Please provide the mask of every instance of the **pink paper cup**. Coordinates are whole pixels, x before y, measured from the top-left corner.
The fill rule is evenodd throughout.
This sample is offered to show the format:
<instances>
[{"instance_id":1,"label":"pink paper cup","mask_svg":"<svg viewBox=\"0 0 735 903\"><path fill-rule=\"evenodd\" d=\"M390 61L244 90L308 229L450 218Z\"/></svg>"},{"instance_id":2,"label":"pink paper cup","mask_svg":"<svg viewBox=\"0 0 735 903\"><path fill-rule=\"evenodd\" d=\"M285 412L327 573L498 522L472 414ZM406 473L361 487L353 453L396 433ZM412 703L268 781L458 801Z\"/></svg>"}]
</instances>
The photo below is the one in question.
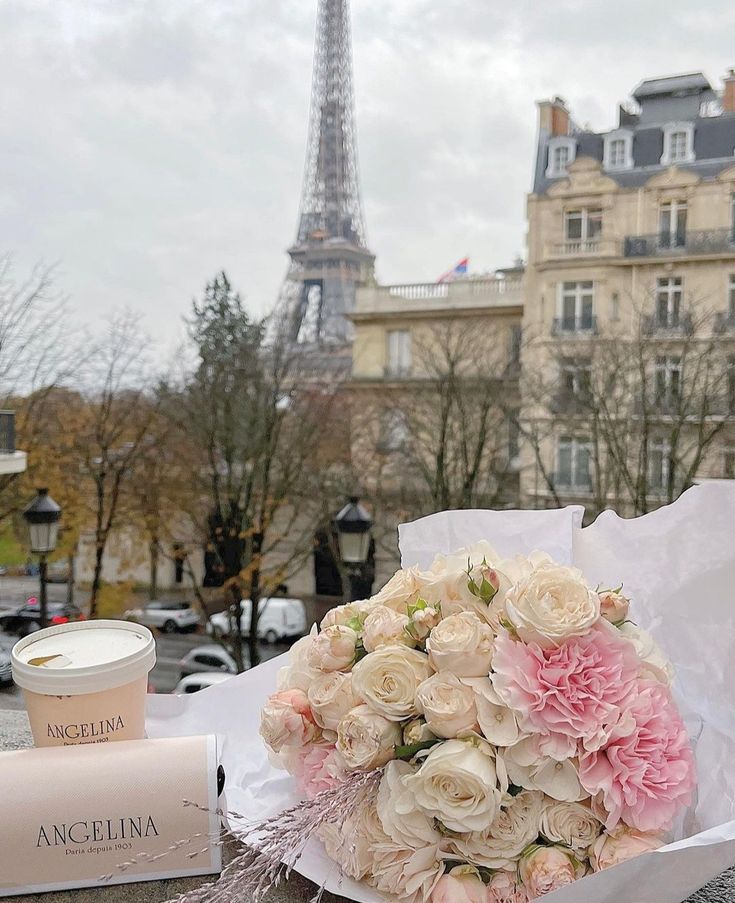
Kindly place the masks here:
<instances>
[{"instance_id":1,"label":"pink paper cup","mask_svg":"<svg viewBox=\"0 0 735 903\"><path fill-rule=\"evenodd\" d=\"M91 620L57 625L32 634L20 640L13 648L11 655L13 678L23 691L35 746L40 747L72 745L143 739L145 735L145 703L148 675L155 662L155 643L151 632L144 626L117 620Z\"/></svg>"}]
</instances>

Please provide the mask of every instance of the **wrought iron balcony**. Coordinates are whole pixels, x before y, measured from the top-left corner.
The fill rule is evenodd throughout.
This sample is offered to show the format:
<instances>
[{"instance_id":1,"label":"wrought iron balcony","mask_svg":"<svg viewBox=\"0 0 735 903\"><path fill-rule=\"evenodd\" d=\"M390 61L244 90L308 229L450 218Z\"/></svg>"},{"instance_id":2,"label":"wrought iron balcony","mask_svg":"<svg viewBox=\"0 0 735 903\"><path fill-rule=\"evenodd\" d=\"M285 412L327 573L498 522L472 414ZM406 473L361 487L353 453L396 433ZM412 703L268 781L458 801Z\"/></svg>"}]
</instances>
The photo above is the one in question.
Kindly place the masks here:
<instances>
[{"instance_id":1,"label":"wrought iron balcony","mask_svg":"<svg viewBox=\"0 0 735 903\"><path fill-rule=\"evenodd\" d=\"M657 314L643 317L641 323L641 333L646 336L691 336L694 331L694 325L691 315L687 314L683 314L676 316L662 317Z\"/></svg>"},{"instance_id":2,"label":"wrought iron balcony","mask_svg":"<svg viewBox=\"0 0 735 903\"><path fill-rule=\"evenodd\" d=\"M735 310L730 311L725 311L717 312L715 316L714 328L714 332L718 334L731 333L735 333Z\"/></svg>"},{"instance_id":3,"label":"wrought iron balcony","mask_svg":"<svg viewBox=\"0 0 735 903\"><path fill-rule=\"evenodd\" d=\"M624 241L624 257L647 257L678 256L735 253L735 229L716 229L714 230L690 230L674 233L664 232L646 235L627 236Z\"/></svg>"},{"instance_id":4,"label":"wrought iron balcony","mask_svg":"<svg viewBox=\"0 0 735 903\"><path fill-rule=\"evenodd\" d=\"M591 316L573 317L560 317L554 318L552 325L552 335L557 336L580 335L593 335L597 334L597 317Z\"/></svg>"},{"instance_id":5,"label":"wrought iron balcony","mask_svg":"<svg viewBox=\"0 0 735 903\"><path fill-rule=\"evenodd\" d=\"M15 440L15 412L11 411L0 411L0 454L5 455L12 455L16 453Z\"/></svg>"}]
</instances>

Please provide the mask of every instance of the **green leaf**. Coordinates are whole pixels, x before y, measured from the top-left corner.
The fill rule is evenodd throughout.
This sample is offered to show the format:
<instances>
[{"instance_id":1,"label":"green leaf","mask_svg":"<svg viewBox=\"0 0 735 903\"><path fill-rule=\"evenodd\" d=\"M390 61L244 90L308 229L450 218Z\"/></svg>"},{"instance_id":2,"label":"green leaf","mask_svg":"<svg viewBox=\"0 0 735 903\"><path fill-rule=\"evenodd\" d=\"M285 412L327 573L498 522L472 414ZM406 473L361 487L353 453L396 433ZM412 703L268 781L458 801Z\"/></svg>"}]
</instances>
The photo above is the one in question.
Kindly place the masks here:
<instances>
[{"instance_id":1,"label":"green leaf","mask_svg":"<svg viewBox=\"0 0 735 903\"><path fill-rule=\"evenodd\" d=\"M358 633L362 631L364 626L363 621L358 617L356 616L347 621L346 626Z\"/></svg>"},{"instance_id":2,"label":"green leaf","mask_svg":"<svg viewBox=\"0 0 735 903\"><path fill-rule=\"evenodd\" d=\"M411 759L420 751L431 748L437 744L443 742L439 737L431 740L423 741L414 744L406 745L396 745L394 748L395 754L395 758L400 759Z\"/></svg>"}]
</instances>

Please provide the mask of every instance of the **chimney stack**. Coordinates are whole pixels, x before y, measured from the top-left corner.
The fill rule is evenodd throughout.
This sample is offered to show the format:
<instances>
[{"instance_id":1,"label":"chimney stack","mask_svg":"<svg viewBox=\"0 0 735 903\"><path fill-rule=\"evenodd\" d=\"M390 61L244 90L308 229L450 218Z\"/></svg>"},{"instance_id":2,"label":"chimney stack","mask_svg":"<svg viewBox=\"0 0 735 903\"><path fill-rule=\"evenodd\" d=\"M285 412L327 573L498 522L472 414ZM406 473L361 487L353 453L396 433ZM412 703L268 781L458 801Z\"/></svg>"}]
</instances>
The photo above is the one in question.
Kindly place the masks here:
<instances>
[{"instance_id":1,"label":"chimney stack","mask_svg":"<svg viewBox=\"0 0 735 903\"><path fill-rule=\"evenodd\" d=\"M729 70L728 74L723 81L724 91L723 89L722 104L723 112L730 113L735 113L735 66Z\"/></svg>"},{"instance_id":2,"label":"chimney stack","mask_svg":"<svg viewBox=\"0 0 735 903\"><path fill-rule=\"evenodd\" d=\"M559 136L569 134L570 126L570 114L565 102L561 97L556 96L550 101L538 101L539 115L539 128L548 132L549 136Z\"/></svg>"}]
</instances>

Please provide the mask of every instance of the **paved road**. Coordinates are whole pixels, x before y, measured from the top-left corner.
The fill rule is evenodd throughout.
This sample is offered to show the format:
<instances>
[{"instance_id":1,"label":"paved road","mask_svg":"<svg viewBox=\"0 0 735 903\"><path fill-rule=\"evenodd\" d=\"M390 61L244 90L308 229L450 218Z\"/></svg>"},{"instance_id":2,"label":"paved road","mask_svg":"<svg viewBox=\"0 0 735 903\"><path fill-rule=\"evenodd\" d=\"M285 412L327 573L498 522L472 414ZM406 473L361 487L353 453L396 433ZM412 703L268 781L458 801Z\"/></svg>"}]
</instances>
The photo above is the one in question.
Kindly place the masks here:
<instances>
[{"instance_id":1,"label":"paved road","mask_svg":"<svg viewBox=\"0 0 735 903\"><path fill-rule=\"evenodd\" d=\"M180 678L179 660L192 648L213 642L204 634L189 634L156 635L157 662L151 675L151 684L156 693L171 693ZM8 688L0 688L0 710L24 710L25 708L21 692L16 686ZM263 644L261 646L261 659L266 660L281 654L289 648L287 644ZM0 631L0 649L9 650L18 639Z\"/></svg>"}]
</instances>

